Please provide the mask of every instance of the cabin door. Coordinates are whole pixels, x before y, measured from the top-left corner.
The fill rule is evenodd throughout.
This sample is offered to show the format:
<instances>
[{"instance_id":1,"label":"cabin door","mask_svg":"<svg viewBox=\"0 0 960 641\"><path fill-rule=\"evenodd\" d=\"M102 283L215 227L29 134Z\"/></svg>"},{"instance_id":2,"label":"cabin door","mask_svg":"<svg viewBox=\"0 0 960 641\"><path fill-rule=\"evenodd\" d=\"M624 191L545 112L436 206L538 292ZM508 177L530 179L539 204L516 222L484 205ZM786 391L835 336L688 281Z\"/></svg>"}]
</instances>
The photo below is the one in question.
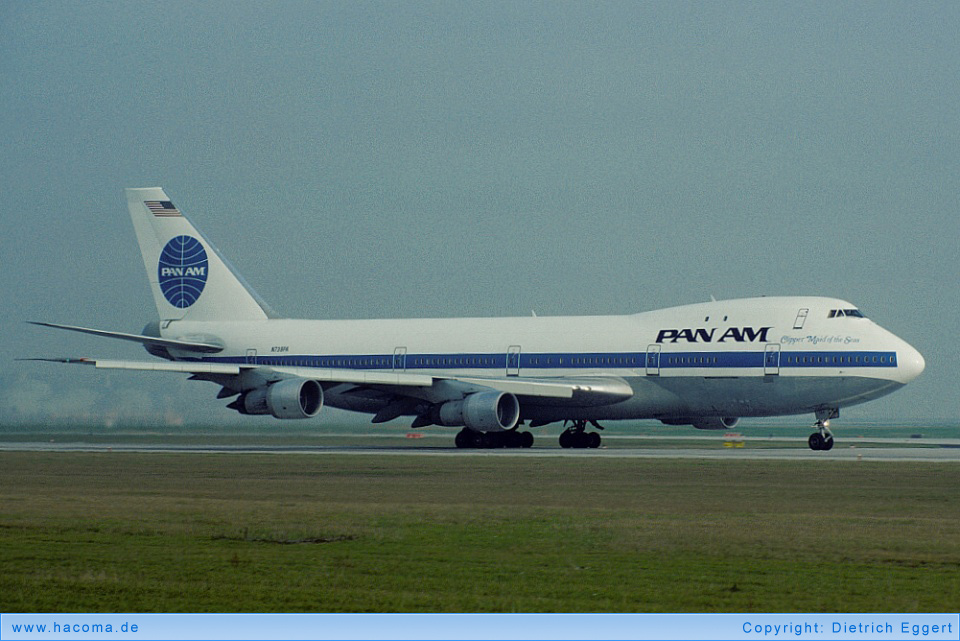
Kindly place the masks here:
<instances>
[{"instance_id":1,"label":"cabin door","mask_svg":"<svg viewBox=\"0 0 960 641\"><path fill-rule=\"evenodd\" d=\"M506 376L519 376L520 370L520 361L521 347L517 345L513 345L508 348L506 364Z\"/></svg>"},{"instance_id":2,"label":"cabin door","mask_svg":"<svg viewBox=\"0 0 960 641\"><path fill-rule=\"evenodd\" d=\"M406 367L406 355L407 351L406 347L396 347L393 358L393 371L405 371Z\"/></svg>"},{"instance_id":3,"label":"cabin door","mask_svg":"<svg viewBox=\"0 0 960 641\"><path fill-rule=\"evenodd\" d=\"M660 372L661 344L650 344L647 350L645 363L646 375L651 376L658 376Z\"/></svg>"},{"instance_id":4,"label":"cabin door","mask_svg":"<svg viewBox=\"0 0 960 641\"><path fill-rule=\"evenodd\" d=\"M764 358L764 375L779 375L780 357L780 344L767 344L765 349Z\"/></svg>"}]
</instances>

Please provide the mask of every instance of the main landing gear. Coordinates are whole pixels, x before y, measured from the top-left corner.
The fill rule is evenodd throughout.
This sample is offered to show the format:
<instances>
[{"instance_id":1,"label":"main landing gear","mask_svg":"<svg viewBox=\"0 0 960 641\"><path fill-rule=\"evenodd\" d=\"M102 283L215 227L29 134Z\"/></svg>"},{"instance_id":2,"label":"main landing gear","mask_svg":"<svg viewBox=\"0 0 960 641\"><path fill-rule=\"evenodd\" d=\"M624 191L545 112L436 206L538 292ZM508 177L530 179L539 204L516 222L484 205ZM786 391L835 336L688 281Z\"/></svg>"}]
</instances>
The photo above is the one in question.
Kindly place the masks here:
<instances>
[{"instance_id":1,"label":"main landing gear","mask_svg":"<svg viewBox=\"0 0 960 641\"><path fill-rule=\"evenodd\" d=\"M814 427L819 430L809 436L808 443L811 450L825 451L832 449L834 445L834 438L832 433L829 429L830 419L839 416L838 410L819 410L816 414L817 420Z\"/></svg>"},{"instance_id":2,"label":"main landing gear","mask_svg":"<svg viewBox=\"0 0 960 641\"><path fill-rule=\"evenodd\" d=\"M533 434L526 431L512 430L484 432L464 428L455 436L455 443L457 448L465 449L469 448L482 449L505 448L528 448L532 447L534 440Z\"/></svg>"},{"instance_id":3,"label":"main landing gear","mask_svg":"<svg viewBox=\"0 0 960 641\"><path fill-rule=\"evenodd\" d=\"M593 448L598 448L601 443L601 438L598 432L586 432L587 420L574 420L572 426L563 431L559 438L559 443L562 448L574 448L578 449ZM604 429L595 421L589 421L592 425L599 429Z\"/></svg>"}]
</instances>

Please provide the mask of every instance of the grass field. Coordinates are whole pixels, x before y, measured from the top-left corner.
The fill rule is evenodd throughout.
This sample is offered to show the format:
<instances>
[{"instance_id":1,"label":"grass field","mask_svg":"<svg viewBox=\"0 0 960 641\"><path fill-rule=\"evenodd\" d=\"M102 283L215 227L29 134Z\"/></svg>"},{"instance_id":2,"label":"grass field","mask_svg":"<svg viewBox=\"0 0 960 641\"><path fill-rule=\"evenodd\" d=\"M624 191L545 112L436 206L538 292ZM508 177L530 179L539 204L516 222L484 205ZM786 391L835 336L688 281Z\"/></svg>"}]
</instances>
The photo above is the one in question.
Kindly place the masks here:
<instances>
[{"instance_id":1,"label":"grass field","mask_svg":"<svg viewBox=\"0 0 960 641\"><path fill-rule=\"evenodd\" d=\"M489 456L387 457L372 455L243 455L0 452L0 612L298 611L651 612L662 611L955 611L960 599L960 477L954 464L709 461L646 459L557 459Z\"/></svg>"}]
</instances>

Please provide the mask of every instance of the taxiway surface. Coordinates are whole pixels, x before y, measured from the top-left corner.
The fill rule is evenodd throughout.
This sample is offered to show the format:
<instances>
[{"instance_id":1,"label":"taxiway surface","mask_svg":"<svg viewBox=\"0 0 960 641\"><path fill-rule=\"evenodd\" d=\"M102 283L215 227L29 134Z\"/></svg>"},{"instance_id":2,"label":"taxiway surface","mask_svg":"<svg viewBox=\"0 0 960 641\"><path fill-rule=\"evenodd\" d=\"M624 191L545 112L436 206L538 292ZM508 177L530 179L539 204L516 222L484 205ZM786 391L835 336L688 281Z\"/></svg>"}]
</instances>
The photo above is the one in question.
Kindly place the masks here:
<instances>
[{"instance_id":1,"label":"taxiway surface","mask_svg":"<svg viewBox=\"0 0 960 641\"><path fill-rule=\"evenodd\" d=\"M381 445L224 445L142 443L26 442L0 442L0 452L103 452L233 454L373 455L404 456L500 456L546 458L661 458L726 460L772 460L917 462L960 463L960 439L946 439L918 446L891 446L879 447L861 442L854 445L837 444L830 452L813 451L800 446L751 448L747 447L604 447L597 449L562 449L553 444L524 449L464 450L453 447Z\"/></svg>"}]
</instances>

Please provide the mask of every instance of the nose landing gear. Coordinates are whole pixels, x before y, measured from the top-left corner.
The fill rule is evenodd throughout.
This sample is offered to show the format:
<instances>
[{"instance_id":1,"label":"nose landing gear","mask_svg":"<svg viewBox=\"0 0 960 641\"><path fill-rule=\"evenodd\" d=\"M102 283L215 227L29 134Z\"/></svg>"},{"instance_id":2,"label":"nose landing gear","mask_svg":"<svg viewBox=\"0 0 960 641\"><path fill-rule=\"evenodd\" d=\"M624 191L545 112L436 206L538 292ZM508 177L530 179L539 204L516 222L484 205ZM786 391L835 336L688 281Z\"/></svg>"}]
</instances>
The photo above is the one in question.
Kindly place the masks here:
<instances>
[{"instance_id":1,"label":"nose landing gear","mask_svg":"<svg viewBox=\"0 0 960 641\"><path fill-rule=\"evenodd\" d=\"M808 440L808 444L811 450L826 451L832 449L834 445L834 438L832 433L829 429L830 419L839 416L839 411L835 409L819 410L816 413L817 420L814 426L818 431L810 435Z\"/></svg>"}]
</instances>

